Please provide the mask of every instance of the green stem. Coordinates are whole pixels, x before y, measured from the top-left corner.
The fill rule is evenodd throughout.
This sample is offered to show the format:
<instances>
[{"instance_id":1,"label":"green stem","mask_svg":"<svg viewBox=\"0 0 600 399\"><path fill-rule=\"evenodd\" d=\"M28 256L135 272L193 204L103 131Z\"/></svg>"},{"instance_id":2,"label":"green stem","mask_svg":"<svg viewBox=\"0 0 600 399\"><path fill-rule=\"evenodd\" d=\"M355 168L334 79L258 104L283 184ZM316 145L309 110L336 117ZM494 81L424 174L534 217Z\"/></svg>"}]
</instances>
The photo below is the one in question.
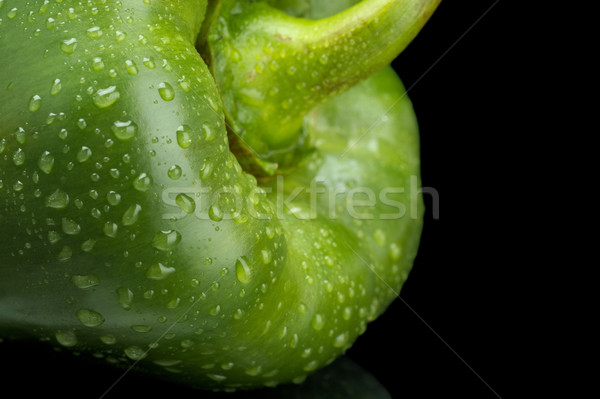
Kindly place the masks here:
<instances>
[{"instance_id":1,"label":"green stem","mask_svg":"<svg viewBox=\"0 0 600 399\"><path fill-rule=\"evenodd\" d=\"M413 39L442 0L365 0L334 16L314 21L292 17L262 2L230 1L221 10L220 18L208 35L213 63L212 68L221 91L228 119L234 131L256 156L275 163L297 148L299 142L305 142L301 128L304 115L317 105L362 81L392 61Z\"/></svg>"}]
</instances>

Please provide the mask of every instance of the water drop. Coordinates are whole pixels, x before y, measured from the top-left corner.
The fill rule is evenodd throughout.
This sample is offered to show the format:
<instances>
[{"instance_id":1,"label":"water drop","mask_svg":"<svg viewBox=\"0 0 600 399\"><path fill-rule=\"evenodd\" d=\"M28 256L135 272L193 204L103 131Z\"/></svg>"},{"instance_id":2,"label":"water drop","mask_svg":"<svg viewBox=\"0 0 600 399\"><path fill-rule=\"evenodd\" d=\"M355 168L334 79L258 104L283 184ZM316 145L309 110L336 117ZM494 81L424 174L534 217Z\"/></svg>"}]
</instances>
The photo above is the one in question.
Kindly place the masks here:
<instances>
[{"instance_id":1,"label":"water drop","mask_svg":"<svg viewBox=\"0 0 600 399\"><path fill-rule=\"evenodd\" d=\"M380 229L376 229L378 230L375 230L374 235L375 242L380 246L384 246L386 242L386 236L385 232Z\"/></svg>"},{"instance_id":2,"label":"water drop","mask_svg":"<svg viewBox=\"0 0 600 399\"><path fill-rule=\"evenodd\" d=\"M152 362L160 366L167 367L171 367L181 363L181 360L165 359L159 359ZM148 1L150 0L145 0Z\"/></svg>"},{"instance_id":3,"label":"water drop","mask_svg":"<svg viewBox=\"0 0 600 399\"><path fill-rule=\"evenodd\" d=\"M64 246L59 253L58 252L57 259L60 261L65 261L69 260L72 256L72 251L71 247L67 246Z\"/></svg>"},{"instance_id":4,"label":"water drop","mask_svg":"<svg viewBox=\"0 0 600 399\"><path fill-rule=\"evenodd\" d=\"M209 178L212 174L213 170L213 165L211 161L205 160L202 165L200 175L201 179L205 180Z\"/></svg>"},{"instance_id":5,"label":"water drop","mask_svg":"<svg viewBox=\"0 0 600 399\"><path fill-rule=\"evenodd\" d=\"M304 371L310 372L316 370L318 367L318 361L314 360L310 362L304 367Z\"/></svg>"},{"instance_id":6,"label":"water drop","mask_svg":"<svg viewBox=\"0 0 600 399\"><path fill-rule=\"evenodd\" d=\"M346 320L350 320L352 316L352 308L350 307L346 307L343 309L343 313L342 315L345 321Z\"/></svg>"},{"instance_id":7,"label":"water drop","mask_svg":"<svg viewBox=\"0 0 600 399\"><path fill-rule=\"evenodd\" d=\"M69 54L73 54L77 46L77 42L76 38L72 38L64 40L60 43L60 48L64 53Z\"/></svg>"},{"instance_id":8,"label":"water drop","mask_svg":"<svg viewBox=\"0 0 600 399\"><path fill-rule=\"evenodd\" d=\"M347 345L349 338L349 336L348 332L343 332L345 333L340 334L334 339L333 346L337 348L341 348Z\"/></svg>"},{"instance_id":9,"label":"water drop","mask_svg":"<svg viewBox=\"0 0 600 399\"><path fill-rule=\"evenodd\" d=\"M122 224L125 226L130 226L136 223L139 217L140 211L141 213L142 208L139 204L134 204L129 207L124 213L122 217Z\"/></svg>"},{"instance_id":10,"label":"water drop","mask_svg":"<svg viewBox=\"0 0 600 399\"><path fill-rule=\"evenodd\" d=\"M262 251L261 249L261 254L262 260L265 265L271 263L272 259L272 255L270 250L268 249L263 249Z\"/></svg>"},{"instance_id":11,"label":"water drop","mask_svg":"<svg viewBox=\"0 0 600 399\"><path fill-rule=\"evenodd\" d=\"M168 177L173 180L178 180L182 175L182 170L180 166L178 165L172 165L168 170Z\"/></svg>"},{"instance_id":12,"label":"water drop","mask_svg":"<svg viewBox=\"0 0 600 399\"><path fill-rule=\"evenodd\" d=\"M39 165L40 170L46 174L50 174L53 168L55 161L54 157L52 156L50 152L46 151L44 151L41 156L38 162L38 167Z\"/></svg>"},{"instance_id":13,"label":"water drop","mask_svg":"<svg viewBox=\"0 0 600 399\"><path fill-rule=\"evenodd\" d=\"M152 241L152 246L157 249L161 251L170 251L174 249L180 242L182 237L180 233L174 230L168 230L166 231L160 231L156 233Z\"/></svg>"},{"instance_id":14,"label":"water drop","mask_svg":"<svg viewBox=\"0 0 600 399\"><path fill-rule=\"evenodd\" d=\"M162 68L166 71L171 72L173 68L167 59L163 59L162 66ZM162 48L160 51L162 52ZM162 37L161 40L163 39ZM156 49L156 46L155 47Z\"/></svg>"},{"instance_id":15,"label":"water drop","mask_svg":"<svg viewBox=\"0 0 600 399\"><path fill-rule=\"evenodd\" d=\"M90 288L99 284L100 281L98 277L94 275L73 275L71 279L75 286L79 288L84 289Z\"/></svg>"},{"instance_id":16,"label":"water drop","mask_svg":"<svg viewBox=\"0 0 600 399\"><path fill-rule=\"evenodd\" d=\"M132 138L136 135L138 131L138 127L136 123L131 121L124 121L126 122L119 121L115 121L112 126L111 129L113 133L118 139L123 140L128 140Z\"/></svg>"},{"instance_id":17,"label":"water drop","mask_svg":"<svg viewBox=\"0 0 600 399\"><path fill-rule=\"evenodd\" d=\"M320 331L324 326L325 322L324 318L321 314L317 313L318 314L315 314L311 323L312 326L316 331Z\"/></svg>"},{"instance_id":18,"label":"water drop","mask_svg":"<svg viewBox=\"0 0 600 399\"><path fill-rule=\"evenodd\" d=\"M262 368L261 366L257 366L246 370L245 373L246 374L252 376L256 376L260 374L262 370Z\"/></svg>"},{"instance_id":19,"label":"water drop","mask_svg":"<svg viewBox=\"0 0 600 399\"><path fill-rule=\"evenodd\" d=\"M183 91L188 92L191 90L191 86L190 84L184 76L183 78L179 79L178 82L179 86Z\"/></svg>"},{"instance_id":20,"label":"water drop","mask_svg":"<svg viewBox=\"0 0 600 399\"><path fill-rule=\"evenodd\" d=\"M94 57L92 63L92 68L96 71L100 71L104 69L104 64L101 58L99 57Z\"/></svg>"},{"instance_id":21,"label":"water drop","mask_svg":"<svg viewBox=\"0 0 600 399\"><path fill-rule=\"evenodd\" d=\"M48 18L46 22L46 28L47 30L51 30L55 28L55 19L53 18Z\"/></svg>"},{"instance_id":22,"label":"water drop","mask_svg":"<svg viewBox=\"0 0 600 399\"><path fill-rule=\"evenodd\" d=\"M154 295L154 290L148 290L143 293L144 300L145 299L151 299Z\"/></svg>"},{"instance_id":23,"label":"water drop","mask_svg":"<svg viewBox=\"0 0 600 399\"><path fill-rule=\"evenodd\" d=\"M13 161L16 166L20 166L24 164L25 160L25 155L24 151L20 148L18 148L13 154Z\"/></svg>"},{"instance_id":24,"label":"water drop","mask_svg":"<svg viewBox=\"0 0 600 399\"><path fill-rule=\"evenodd\" d=\"M180 126L179 126L176 132L177 141L180 147L185 149L190 147L192 143L192 132L191 128L187 125L182 125Z\"/></svg>"},{"instance_id":25,"label":"water drop","mask_svg":"<svg viewBox=\"0 0 600 399\"><path fill-rule=\"evenodd\" d=\"M176 196L176 202L179 207L185 212L188 214L193 214L196 208L196 204L193 198L183 193L181 193Z\"/></svg>"},{"instance_id":26,"label":"water drop","mask_svg":"<svg viewBox=\"0 0 600 399\"><path fill-rule=\"evenodd\" d=\"M220 222L223 218L223 214L220 208L215 204L210 207L208 212L209 216L210 219L216 222Z\"/></svg>"},{"instance_id":27,"label":"water drop","mask_svg":"<svg viewBox=\"0 0 600 399\"><path fill-rule=\"evenodd\" d=\"M87 29L87 36L91 38L100 38L103 34L103 30L102 32L101 28L96 26L97 27L94 27Z\"/></svg>"},{"instance_id":28,"label":"water drop","mask_svg":"<svg viewBox=\"0 0 600 399\"><path fill-rule=\"evenodd\" d=\"M287 334L288 330L287 326L283 326L280 331L278 335L279 339L283 339Z\"/></svg>"},{"instance_id":29,"label":"water drop","mask_svg":"<svg viewBox=\"0 0 600 399\"><path fill-rule=\"evenodd\" d=\"M140 347L134 346L130 346L124 350L124 353L132 360L139 360L145 357L145 353Z\"/></svg>"},{"instance_id":30,"label":"water drop","mask_svg":"<svg viewBox=\"0 0 600 399\"><path fill-rule=\"evenodd\" d=\"M110 335L105 335L100 337L101 342L108 345L112 345L116 343L116 339L114 336Z\"/></svg>"},{"instance_id":31,"label":"water drop","mask_svg":"<svg viewBox=\"0 0 600 399\"><path fill-rule=\"evenodd\" d=\"M172 86L167 82L163 82L158 85L158 91L161 98L165 101L171 101L173 100L175 96L175 92Z\"/></svg>"},{"instance_id":32,"label":"water drop","mask_svg":"<svg viewBox=\"0 0 600 399\"><path fill-rule=\"evenodd\" d=\"M212 141L215 137L214 131L213 130L210 126L209 124L205 123L202 126L202 130L203 130L206 141Z\"/></svg>"},{"instance_id":33,"label":"water drop","mask_svg":"<svg viewBox=\"0 0 600 399\"><path fill-rule=\"evenodd\" d=\"M56 209L62 209L66 208L69 203L69 197L67 193L57 188L53 193L46 197L45 204L48 207Z\"/></svg>"},{"instance_id":34,"label":"water drop","mask_svg":"<svg viewBox=\"0 0 600 399\"><path fill-rule=\"evenodd\" d=\"M115 85L110 87L96 91L93 96L92 99L95 105L100 108L104 108L108 107L112 105L120 98L120 94Z\"/></svg>"},{"instance_id":35,"label":"water drop","mask_svg":"<svg viewBox=\"0 0 600 399\"><path fill-rule=\"evenodd\" d=\"M62 229L65 234L72 235L76 235L80 233L81 232L81 228L79 224L73 220L69 218L63 217L62 220Z\"/></svg>"},{"instance_id":36,"label":"water drop","mask_svg":"<svg viewBox=\"0 0 600 399\"><path fill-rule=\"evenodd\" d=\"M238 309L234 312L233 317L234 319L238 320L242 319L244 315L244 311L242 309Z\"/></svg>"},{"instance_id":37,"label":"water drop","mask_svg":"<svg viewBox=\"0 0 600 399\"><path fill-rule=\"evenodd\" d=\"M150 176L145 173L142 173L136 177L133 181L133 187L137 190L141 192L145 192L149 190L153 184L153 180Z\"/></svg>"},{"instance_id":38,"label":"water drop","mask_svg":"<svg viewBox=\"0 0 600 399\"><path fill-rule=\"evenodd\" d=\"M182 300L178 297L176 297L169 301L166 305L166 307L170 309L174 309L178 307L181 301Z\"/></svg>"},{"instance_id":39,"label":"water drop","mask_svg":"<svg viewBox=\"0 0 600 399\"><path fill-rule=\"evenodd\" d=\"M290 341L290 348L292 348L292 349L297 347L299 340L299 338L297 334L293 334L292 339Z\"/></svg>"},{"instance_id":40,"label":"water drop","mask_svg":"<svg viewBox=\"0 0 600 399\"><path fill-rule=\"evenodd\" d=\"M127 36L126 33L118 30L115 32L115 36L116 42L122 42L126 37Z\"/></svg>"},{"instance_id":41,"label":"water drop","mask_svg":"<svg viewBox=\"0 0 600 399\"><path fill-rule=\"evenodd\" d=\"M236 266L235 264L237 278L241 283L245 284L249 283L253 276L253 271L248 263L248 259L244 256L240 256L236 261Z\"/></svg>"},{"instance_id":42,"label":"water drop","mask_svg":"<svg viewBox=\"0 0 600 399\"><path fill-rule=\"evenodd\" d=\"M390 256L393 261L398 261L400 258L402 254L402 250L400 246L396 243L395 242L390 244Z\"/></svg>"},{"instance_id":43,"label":"water drop","mask_svg":"<svg viewBox=\"0 0 600 399\"><path fill-rule=\"evenodd\" d=\"M219 112L220 108L219 105L221 104L216 99L211 96L205 96L206 99L209 105L213 111L218 112Z\"/></svg>"},{"instance_id":44,"label":"water drop","mask_svg":"<svg viewBox=\"0 0 600 399\"><path fill-rule=\"evenodd\" d=\"M175 273L176 269L172 267L165 266L161 263L154 264L147 270L146 277L153 280L162 280Z\"/></svg>"},{"instance_id":45,"label":"water drop","mask_svg":"<svg viewBox=\"0 0 600 399\"><path fill-rule=\"evenodd\" d=\"M62 88L62 83L60 79L55 79L51 87L50 92L51 95L54 96L58 95L61 92Z\"/></svg>"},{"instance_id":46,"label":"water drop","mask_svg":"<svg viewBox=\"0 0 600 399\"><path fill-rule=\"evenodd\" d=\"M117 236L118 230L118 225L115 223L109 221L105 223L103 227L103 231L105 235L111 238L115 238Z\"/></svg>"},{"instance_id":47,"label":"water drop","mask_svg":"<svg viewBox=\"0 0 600 399\"><path fill-rule=\"evenodd\" d=\"M146 333L151 331L153 329L149 326L145 325L132 325L131 328L133 331L141 333Z\"/></svg>"},{"instance_id":48,"label":"water drop","mask_svg":"<svg viewBox=\"0 0 600 399\"><path fill-rule=\"evenodd\" d=\"M81 323L85 326L90 328L97 327L103 324L105 320L103 316L99 313L93 310L85 309L81 309L76 312L77 317Z\"/></svg>"},{"instance_id":49,"label":"water drop","mask_svg":"<svg viewBox=\"0 0 600 399\"><path fill-rule=\"evenodd\" d=\"M154 57L143 58L143 64L149 69L154 69L155 67L155 62L153 58Z\"/></svg>"},{"instance_id":50,"label":"water drop","mask_svg":"<svg viewBox=\"0 0 600 399\"><path fill-rule=\"evenodd\" d=\"M63 332L65 331L58 331L60 332L56 332L55 337L58 343L63 346L68 347L72 347L76 345L77 343L77 339L74 333L69 331Z\"/></svg>"},{"instance_id":51,"label":"water drop","mask_svg":"<svg viewBox=\"0 0 600 399\"><path fill-rule=\"evenodd\" d=\"M128 74L133 76L138 74L138 70L137 66L134 61L130 60L126 60L125 63Z\"/></svg>"},{"instance_id":52,"label":"water drop","mask_svg":"<svg viewBox=\"0 0 600 399\"><path fill-rule=\"evenodd\" d=\"M114 145L114 141L110 138L109 138L105 140L104 146L105 148L109 148L113 146Z\"/></svg>"},{"instance_id":53,"label":"water drop","mask_svg":"<svg viewBox=\"0 0 600 399\"><path fill-rule=\"evenodd\" d=\"M221 309L220 305L217 305L210 308L208 313L213 316L216 316L220 313Z\"/></svg>"},{"instance_id":54,"label":"water drop","mask_svg":"<svg viewBox=\"0 0 600 399\"><path fill-rule=\"evenodd\" d=\"M77 154L76 159L77 157L78 162L82 163L85 162L91 158L92 152L89 147L83 146L79 151Z\"/></svg>"},{"instance_id":55,"label":"water drop","mask_svg":"<svg viewBox=\"0 0 600 399\"><path fill-rule=\"evenodd\" d=\"M92 251L96 243L96 240L92 239L88 239L81 244L81 250L85 252L89 252Z\"/></svg>"},{"instance_id":56,"label":"water drop","mask_svg":"<svg viewBox=\"0 0 600 399\"><path fill-rule=\"evenodd\" d=\"M303 350L300 356L303 358L309 358L312 353L312 348L307 348Z\"/></svg>"},{"instance_id":57,"label":"water drop","mask_svg":"<svg viewBox=\"0 0 600 399\"><path fill-rule=\"evenodd\" d=\"M65 140L68 138L68 131L64 128L59 131L58 136L60 139Z\"/></svg>"},{"instance_id":58,"label":"water drop","mask_svg":"<svg viewBox=\"0 0 600 399\"><path fill-rule=\"evenodd\" d=\"M20 144L25 144L27 141L27 135L22 127L19 127L15 132L15 137L19 143Z\"/></svg>"},{"instance_id":59,"label":"water drop","mask_svg":"<svg viewBox=\"0 0 600 399\"><path fill-rule=\"evenodd\" d=\"M41 107L42 103L42 100L40 96L39 95L35 95L33 96L32 96L29 102L29 107L28 107L30 112L34 112L38 111Z\"/></svg>"},{"instance_id":60,"label":"water drop","mask_svg":"<svg viewBox=\"0 0 600 399\"><path fill-rule=\"evenodd\" d=\"M7 12L7 16L10 20L11 19L15 18L18 12L18 9L16 8L12 8Z\"/></svg>"},{"instance_id":61,"label":"water drop","mask_svg":"<svg viewBox=\"0 0 600 399\"><path fill-rule=\"evenodd\" d=\"M108 203L113 206L116 206L120 203L121 199L121 195L120 194L112 190L108 192L106 198Z\"/></svg>"},{"instance_id":62,"label":"water drop","mask_svg":"<svg viewBox=\"0 0 600 399\"><path fill-rule=\"evenodd\" d=\"M206 374L207 377L217 382L221 382L226 380L227 378L227 377L222 375L216 374Z\"/></svg>"},{"instance_id":63,"label":"water drop","mask_svg":"<svg viewBox=\"0 0 600 399\"><path fill-rule=\"evenodd\" d=\"M51 244L55 244L57 242L61 239L61 237L59 233L55 231L49 231L48 234L48 240Z\"/></svg>"}]
</instances>

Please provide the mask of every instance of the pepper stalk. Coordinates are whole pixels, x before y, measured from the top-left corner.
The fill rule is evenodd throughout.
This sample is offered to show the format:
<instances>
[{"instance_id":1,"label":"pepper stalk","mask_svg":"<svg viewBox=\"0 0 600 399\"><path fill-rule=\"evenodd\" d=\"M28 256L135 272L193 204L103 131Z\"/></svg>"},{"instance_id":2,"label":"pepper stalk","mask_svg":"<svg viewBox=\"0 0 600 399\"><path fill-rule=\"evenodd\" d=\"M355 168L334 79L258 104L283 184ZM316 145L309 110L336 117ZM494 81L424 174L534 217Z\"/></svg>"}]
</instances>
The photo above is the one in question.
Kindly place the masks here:
<instances>
[{"instance_id":1,"label":"pepper stalk","mask_svg":"<svg viewBox=\"0 0 600 399\"><path fill-rule=\"evenodd\" d=\"M293 17L264 2L248 1L233 1L219 4L217 17L208 35L211 51L211 67L223 98L228 123L240 142L239 146L245 148L267 174L272 174L276 169L297 163L298 154L306 151L308 138L302 128L303 118L314 107L357 84L391 62L413 39L429 18L441 0L365 0L331 17L315 20Z\"/></svg>"}]
</instances>

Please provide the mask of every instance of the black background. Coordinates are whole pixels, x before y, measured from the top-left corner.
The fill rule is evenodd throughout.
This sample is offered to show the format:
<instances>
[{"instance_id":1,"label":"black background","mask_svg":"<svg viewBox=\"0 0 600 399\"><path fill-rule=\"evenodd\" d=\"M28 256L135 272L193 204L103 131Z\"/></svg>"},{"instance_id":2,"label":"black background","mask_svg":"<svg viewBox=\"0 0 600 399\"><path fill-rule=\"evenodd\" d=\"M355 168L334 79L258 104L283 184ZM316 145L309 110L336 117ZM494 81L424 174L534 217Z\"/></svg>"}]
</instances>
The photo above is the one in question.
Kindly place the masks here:
<instances>
[{"instance_id":1,"label":"black background","mask_svg":"<svg viewBox=\"0 0 600 399\"><path fill-rule=\"evenodd\" d=\"M382 317L374 322L349 352L349 356L373 373L395 398L452 397L486 398L511 397L523 379L522 368L514 345L523 335L513 309L511 281L516 275L520 256L516 244L506 232L514 229L505 210L519 193L512 192L514 177L506 166L515 160L510 153L501 154L514 131L510 123L511 97L515 95L512 46L507 31L513 22L507 19L507 4L493 0L443 2L419 35L395 61L393 65L409 91L420 124L423 187L433 187L439 193L444 211L438 220L433 219L433 196L424 196L427 210L420 250L413 269L401 293L402 300L396 300Z\"/></svg>"},{"instance_id":2,"label":"black background","mask_svg":"<svg viewBox=\"0 0 600 399\"><path fill-rule=\"evenodd\" d=\"M520 193L508 193L506 188L515 177L498 174L501 162L510 162L510 156L498 159L498 145L510 135L511 128L505 117L511 92L509 44L501 33L507 26L505 3L499 2L478 22L495 0L463 1L445 0L416 39L393 64L408 89L420 123L423 186L435 188L444 204L444 213L437 221L432 217L433 201L431 196L426 196L427 213L420 251L413 270L401 294L384 315L370 325L367 331L348 352L348 356L373 374L388 390L394 398L417 398L439 396L490 398L497 397L486 383L502 397L511 397L515 386L523 377L513 344L518 341L521 331L509 305L512 293L509 282L518 255L510 239L500 240L495 230L512 223L499 205L498 197L509 201ZM38 391L69 397L97 398L120 376L120 372L58 355L44 347L3 342L0 346L2 391L6 392L12 387L22 394ZM107 397L204 396L196 392L131 374L120 381Z\"/></svg>"}]
</instances>

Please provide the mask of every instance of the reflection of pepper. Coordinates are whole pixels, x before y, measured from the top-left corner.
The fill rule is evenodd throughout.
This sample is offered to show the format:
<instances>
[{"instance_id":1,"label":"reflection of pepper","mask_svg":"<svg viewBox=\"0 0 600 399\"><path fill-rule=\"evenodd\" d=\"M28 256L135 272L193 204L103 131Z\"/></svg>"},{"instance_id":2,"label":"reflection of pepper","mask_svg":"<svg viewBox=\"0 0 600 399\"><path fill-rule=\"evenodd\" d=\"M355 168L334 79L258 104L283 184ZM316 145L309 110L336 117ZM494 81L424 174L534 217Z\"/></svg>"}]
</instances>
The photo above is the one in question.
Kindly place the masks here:
<instances>
[{"instance_id":1,"label":"reflection of pepper","mask_svg":"<svg viewBox=\"0 0 600 399\"><path fill-rule=\"evenodd\" d=\"M417 125L409 102L394 71L386 69L359 83L391 60L414 36L439 1L398 1L368 0L330 19L308 22L290 17L262 3L250 1L211 2L203 29L205 1L157 1L93 7L73 1L44 2L34 9L0 1L0 44L6 57L1 64L0 84L8 93L0 103L0 214L3 260L0 270L0 329L12 337L40 337L82 353L98 354L124 367L139 359L138 368L206 388L230 388L272 385L292 380L297 382L343 353L393 299L409 271L418 243L423 215L420 197ZM193 46L200 31L199 47L210 62L214 78ZM310 2L270 2L289 11ZM260 171L259 180L243 172L238 162ZM313 7L306 16L319 17L324 8ZM316 32L322 41L310 43L310 32ZM343 8L353 1L328 2Z\"/></svg>"}]
</instances>

